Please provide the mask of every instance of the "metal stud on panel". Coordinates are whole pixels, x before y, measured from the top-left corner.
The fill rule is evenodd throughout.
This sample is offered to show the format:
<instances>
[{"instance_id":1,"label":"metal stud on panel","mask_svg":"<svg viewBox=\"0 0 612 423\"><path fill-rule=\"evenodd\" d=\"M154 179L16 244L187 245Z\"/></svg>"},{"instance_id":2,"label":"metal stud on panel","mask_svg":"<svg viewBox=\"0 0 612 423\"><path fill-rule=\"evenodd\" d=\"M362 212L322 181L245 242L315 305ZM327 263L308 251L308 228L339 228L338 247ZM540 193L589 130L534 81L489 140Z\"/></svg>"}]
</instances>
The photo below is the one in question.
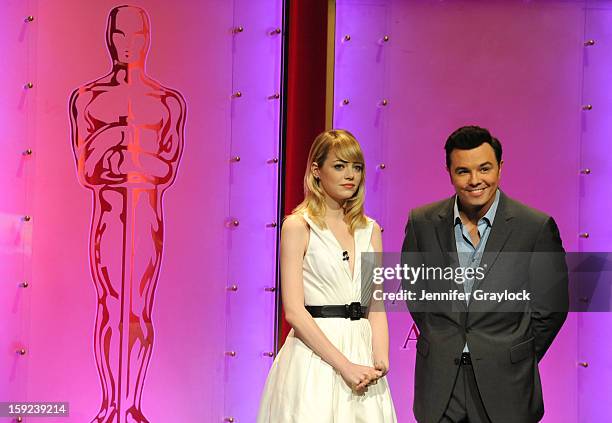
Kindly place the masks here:
<instances>
[{"instance_id":1,"label":"metal stud on panel","mask_svg":"<svg viewBox=\"0 0 612 423\"><path fill-rule=\"evenodd\" d=\"M261 112L267 114L278 108L283 97L279 80L267 88L257 93L251 89L252 85L249 81L234 84L226 93L231 95L230 102L234 107L236 114L242 114L245 120L236 124L248 123ZM254 317L249 314L253 306L261 309L261 305L243 296L252 288L257 291L267 308L271 298L267 295L262 295L262 290L275 296L275 275L254 287L241 274L236 274L232 279L219 282L225 284L226 294L236 306L227 312L228 325L225 331L234 332L234 324L238 323L236 335L242 334L239 324L243 316ZM267 51L273 46L279 48L278 42L283 40L287 34L279 21L272 21L262 28L256 28L248 19L244 19L251 32L246 33L246 28L237 21L227 27L234 33L228 34L235 43L234 53L236 57L248 56L253 48L261 48ZM270 220L265 219L255 223L248 221L242 223L242 228L238 227L241 223L237 217L248 211L249 204L244 204L241 194L253 188L248 179L241 183L240 177L235 179L239 182L230 187L230 212L226 215L224 225L226 230L234 232L236 236L251 230L258 236L267 238L276 232L279 225L274 214L269 215ZM236 144L236 148L230 149L230 157L225 156L233 171L253 163L254 169L248 168L254 177L268 178L271 171L276 175L277 169L266 168L262 164L278 164L280 159L275 148L259 151L266 152L258 159L249 154L241 144ZM241 360L248 356L274 357L275 352L267 350L266 346L256 346L243 342L239 345L226 341L223 351L224 357L237 359L228 363L238 363L237 348L241 349ZM226 408L224 414L217 416L225 422L238 422L249 418L241 414L243 409L238 402L238 407ZM237 381L227 382L228 399L233 395L233 386ZM239 67L234 75L240 75L251 70ZM230 259L229 266L239 268L241 264ZM257 104L252 105L248 102L252 99ZM267 364L267 360L262 360L261 365ZM238 279L242 287L239 289ZM239 77L234 81L241 81ZM261 253L267 253L262 249ZM245 157L244 162L241 156Z\"/></svg>"}]
</instances>

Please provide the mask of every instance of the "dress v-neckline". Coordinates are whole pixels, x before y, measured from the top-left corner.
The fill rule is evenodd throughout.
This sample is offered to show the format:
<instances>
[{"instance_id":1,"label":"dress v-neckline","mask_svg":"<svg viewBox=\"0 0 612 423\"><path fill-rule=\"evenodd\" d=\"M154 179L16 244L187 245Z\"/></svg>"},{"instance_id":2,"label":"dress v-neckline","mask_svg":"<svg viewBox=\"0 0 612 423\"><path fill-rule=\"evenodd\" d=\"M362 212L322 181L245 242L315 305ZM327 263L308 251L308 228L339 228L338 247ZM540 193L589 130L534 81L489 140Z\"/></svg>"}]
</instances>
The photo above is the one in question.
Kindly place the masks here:
<instances>
[{"instance_id":1,"label":"dress v-neckline","mask_svg":"<svg viewBox=\"0 0 612 423\"><path fill-rule=\"evenodd\" d=\"M350 258L348 261L347 265L342 264L345 271L352 281L354 280L355 268L357 261L357 240L356 236L358 228L355 231L352 237L353 239L353 256L354 254L353 263L353 267L351 270L350 263ZM328 224L326 229L330 234L339 250L342 252L347 251L342 246L340 242L329 226Z\"/></svg>"}]
</instances>

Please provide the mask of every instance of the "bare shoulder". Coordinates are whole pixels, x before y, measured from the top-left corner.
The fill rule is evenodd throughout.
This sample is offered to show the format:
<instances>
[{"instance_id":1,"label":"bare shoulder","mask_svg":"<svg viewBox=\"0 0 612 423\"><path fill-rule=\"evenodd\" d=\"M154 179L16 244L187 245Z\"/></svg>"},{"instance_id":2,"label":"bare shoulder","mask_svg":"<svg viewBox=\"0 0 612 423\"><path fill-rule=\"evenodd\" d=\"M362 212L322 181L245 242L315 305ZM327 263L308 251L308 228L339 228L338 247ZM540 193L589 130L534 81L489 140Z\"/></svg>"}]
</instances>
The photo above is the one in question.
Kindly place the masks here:
<instances>
[{"instance_id":1,"label":"bare shoulder","mask_svg":"<svg viewBox=\"0 0 612 423\"><path fill-rule=\"evenodd\" d=\"M299 234L308 234L308 224L302 215L296 214L292 214L287 216L283 223L282 228L282 233L289 233L298 235Z\"/></svg>"},{"instance_id":2,"label":"bare shoulder","mask_svg":"<svg viewBox=\"0 0 612 423\"><path fill-rule=\"evenodd\" d=\"M380 235L382 232L382 230L380 226L377 221L373 220L372 219L373 227L373 234L375 234Z\"/></svg>"},{"instance_id":3,"label":"bare shoulder","mask_svg":"<svg viewBox=\"0 0 612 423\"><path fill-rule=\"evenodd\" d=\"M299 252L303 255L306 251L310 236L308 223L306 221L301 215L292 214L285 219L282 226L281 235L281 244L289 251Z\"/></svg>"},{"instance_id":4,"label":"bare shoulder","mask_svg":"<svg viewBox=\"0 0 612 423\"><path fill-rule=\"evenodd\" d=\"M370 242L375 251L381 251L382 247L382 230L380 226L377 221L368 216L366 217L368 224L372 224L372 229L370 238Z\"/></svg>"},{"instance_id":5,"label":"bare shoulder","mask_svg":"<svg viewBox=\"0 0 612 423\"><path fill-rule=\"evenodd\" d=\"M367 225L372 224L372 234L374 237L374 234L380 234L382 231L380 226L377 221L369 216L366 215L365 217L367 222L366 226L366 228L368 227Z\"/></svg>"}]
</instances>

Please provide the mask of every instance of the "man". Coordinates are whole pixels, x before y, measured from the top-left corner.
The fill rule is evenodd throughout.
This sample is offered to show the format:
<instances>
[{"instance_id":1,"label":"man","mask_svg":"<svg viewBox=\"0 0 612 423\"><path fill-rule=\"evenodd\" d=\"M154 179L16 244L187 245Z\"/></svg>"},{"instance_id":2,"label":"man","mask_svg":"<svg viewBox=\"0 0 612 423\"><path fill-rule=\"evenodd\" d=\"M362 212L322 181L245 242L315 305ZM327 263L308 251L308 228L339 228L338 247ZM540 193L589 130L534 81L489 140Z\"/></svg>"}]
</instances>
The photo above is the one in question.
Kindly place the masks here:
<instances>
[{"instance_id":1,"label":"man","mask_svg":"<svg viewBox=\"0 0 612 423\"><path fill-rule=\"evenodd\" d=\"M406 228L402 261L412 266L418 266L474 269L468 278L448 282L419 280L412 284L404 282L404 288L409 291L443 292L453 289L466 297L447 301L408 301L408 306L420 333L417 345L415 376L414 413L419 423L458 422L530 423L540 421L544 412L538 365L566 319L568 304L568 280L563 248L558 229L551 217L509 198L498 189L502 166L502 145L487 130L476 126L466 126L455 131L446 142L446 165L456 196L411 211ZM477 300L477 293L499 294L509 290L514 293L525 290L529 295L521 301L504 300L496 301Z\"/></svg>"},{"instance_id":2,"label":"man","mask_svg":"<svg viewBox=\"0 0 612 423\"><path fill-rule=\"evenodd\" d=\"M183 136L186 112L185 102L181 94L160 84L145 73L145 64L150 42L150 25L148 16L142 8L120 5L109 12L106 40L112 61L112 72L75 90L70 99L72 141L79 181L93 193L93 208L90 241L90 267L97 293L97 312L94 337L94 352L102 390L101 409L93 420L98 423L123 422L148 422L140 406L154 338L152 312L155 291L161 266L164 232L162 195L175 179L183 148Z\"/></svg>"}]
</instances>

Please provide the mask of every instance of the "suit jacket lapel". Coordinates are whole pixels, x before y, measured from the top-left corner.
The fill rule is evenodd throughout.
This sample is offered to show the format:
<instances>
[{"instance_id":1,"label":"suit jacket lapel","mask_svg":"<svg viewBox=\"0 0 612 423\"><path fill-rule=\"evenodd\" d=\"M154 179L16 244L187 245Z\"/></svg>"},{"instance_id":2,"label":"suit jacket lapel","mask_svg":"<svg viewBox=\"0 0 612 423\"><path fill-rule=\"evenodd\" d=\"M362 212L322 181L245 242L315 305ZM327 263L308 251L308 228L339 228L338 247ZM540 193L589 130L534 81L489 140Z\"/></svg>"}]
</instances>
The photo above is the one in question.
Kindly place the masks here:
<instances>
[{"instance_id":1,"label":"suit jacket lapel","mask_svg":"<svg viewBox=\"0 0 612 423\"><path fill-rule=\"evenodd\" d=\"M438 220L436 223L436 232L441 250L445 257L445 264L449 266L458 266L459 264L454 233L453 211L454 197L451 197L441 208L438 214Z\"/></svg>"},{"instance_id":2,"label":"suit jacket lapel","mask_svg":"<svg viewBox=\"0 0 612 423\"><path fill-rule=\"evenodd\" d=\"M445 258L445 265L454 268L460 265L458 257L453 220L454 195L442 206L438 214L439 219L436 225L436 232L441 250ZM468 310L465 301L457 300L452 302L455 306L453 311L460 312L464 312ZM463 290L463 287L458 285L452 280L448 284L448 289L454 290L457 289ZM462 315L458 314L455 317L460 323Z\"/></svg>"}]
</instances>

